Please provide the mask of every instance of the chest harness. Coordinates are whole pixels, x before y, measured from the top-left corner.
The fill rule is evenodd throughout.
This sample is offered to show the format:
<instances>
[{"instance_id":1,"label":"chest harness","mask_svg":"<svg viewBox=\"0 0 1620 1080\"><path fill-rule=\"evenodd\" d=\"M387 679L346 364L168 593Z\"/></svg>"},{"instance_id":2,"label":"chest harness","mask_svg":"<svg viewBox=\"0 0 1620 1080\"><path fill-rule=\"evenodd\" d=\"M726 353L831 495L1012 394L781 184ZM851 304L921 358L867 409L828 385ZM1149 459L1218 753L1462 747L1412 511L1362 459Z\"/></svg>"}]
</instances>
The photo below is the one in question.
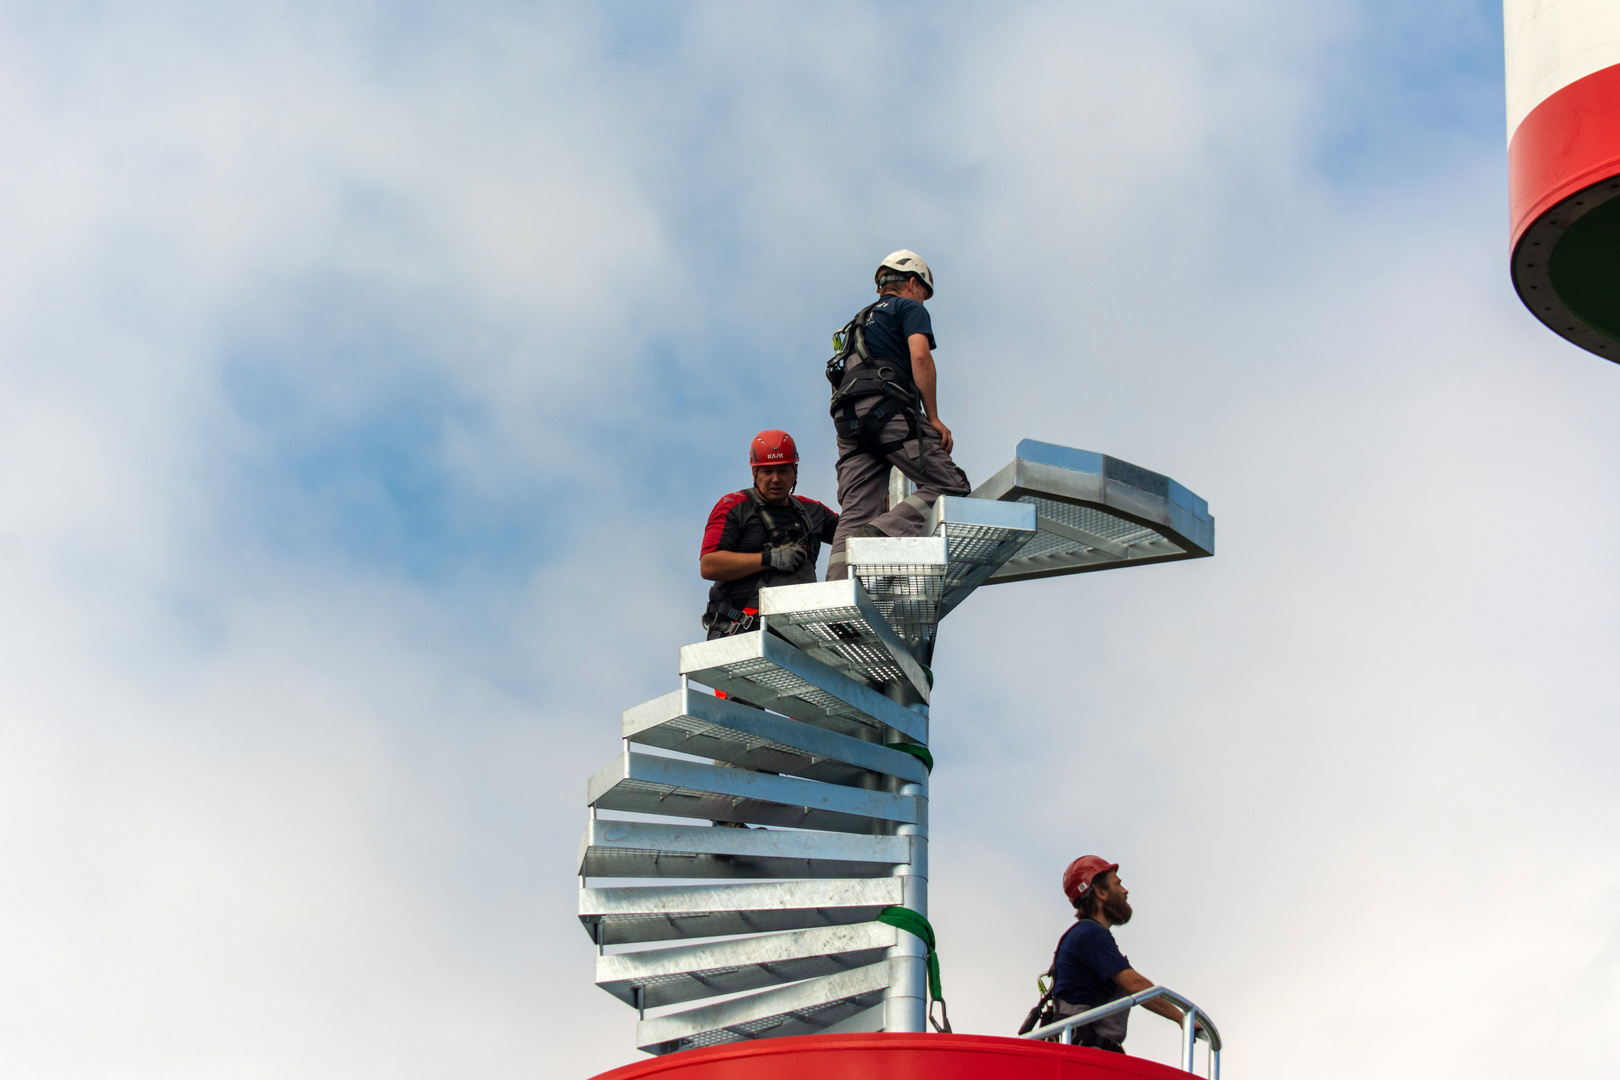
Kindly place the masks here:
<instances>
[{"instance_id":1,"label":"chest harness","mask_svg":"<svg viewBox=\"0 0 1620 1080\"><path fill-rule=\"evenodd\" d=\"M777 507L774 515L771 507L759 494L756 488L750 487L745 493L761 520L766 533L765 544L773 547L809 539L811 531L808 516L790 493L787 508L796 522L783 523L777 519L784 507ZM721 625L725 636L750 631L754 626L759 610L754 607L736 608L724 600L710 599L700 623L706 631L712 631L717 625ZM794 537L792 526L796 523L802 527L802 536ZM761 570L761 575L770 571L768 567Z\"/></svg>"},{"instance_id":2,"label":"chest harness","mask_svg":"<svg viewBox=\"0 0 1620 1080\"><path fill-rule=\"evenodd\" d=\"M1036 981L1042 996L1027 1015L1017 1032L1019 1036L1089 1008L1093 1005L1072 1005L1055 997L1057 959L1067 935L1075 930L1078 922L1061 935L1048 971ZM1079 1044L1122 1053L1126 1027L1121 1016L1106 1017L1074 1032Z\"/></svg>"},{"instance_id":3,"label":"chest harness","mask_svg":"<svg viewBox=\"0 0 1620 1080\"><path fill-rule=\"evenodd\" d=\"M838 436L853 439L859 448L885 457L903 447L906 442L918 439L920 399L912 379L908 360L903 364L887 357L873 357L867 347L865 332L876 316L876 309L887 297L863 309L840 331L834 335L835 354L826 364L826 375L833 388L830 409ZM909 427L903 438L885 443L878 442L878 433L886 422L895 415L904 415ZM862 416L856 416L856 400L879 394L882 399Z\"/></svg>"}]
</instances>

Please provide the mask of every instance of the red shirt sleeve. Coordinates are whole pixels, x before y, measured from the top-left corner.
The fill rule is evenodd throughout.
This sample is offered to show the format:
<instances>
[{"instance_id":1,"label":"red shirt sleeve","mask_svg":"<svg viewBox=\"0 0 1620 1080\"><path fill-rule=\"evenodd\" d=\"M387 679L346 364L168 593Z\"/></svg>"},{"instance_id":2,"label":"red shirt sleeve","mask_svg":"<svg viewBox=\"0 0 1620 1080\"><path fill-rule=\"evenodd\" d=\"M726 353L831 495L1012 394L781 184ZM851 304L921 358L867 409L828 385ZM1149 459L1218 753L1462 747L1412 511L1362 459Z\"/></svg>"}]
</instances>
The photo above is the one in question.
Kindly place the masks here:
<instances>
[{"instance_id":1,"label":"red shirt sleeve","mask_svg":"<svg viewBox=\"0 0 1620 1080\"><path fill-rule=\"evenodd\" d=\"M721 498L710 513L704 535L702 548L700 554L708 554L719 549L727 518L730 513L746 496L741 492L734 492Z\"/></svg>"}]
</instances>

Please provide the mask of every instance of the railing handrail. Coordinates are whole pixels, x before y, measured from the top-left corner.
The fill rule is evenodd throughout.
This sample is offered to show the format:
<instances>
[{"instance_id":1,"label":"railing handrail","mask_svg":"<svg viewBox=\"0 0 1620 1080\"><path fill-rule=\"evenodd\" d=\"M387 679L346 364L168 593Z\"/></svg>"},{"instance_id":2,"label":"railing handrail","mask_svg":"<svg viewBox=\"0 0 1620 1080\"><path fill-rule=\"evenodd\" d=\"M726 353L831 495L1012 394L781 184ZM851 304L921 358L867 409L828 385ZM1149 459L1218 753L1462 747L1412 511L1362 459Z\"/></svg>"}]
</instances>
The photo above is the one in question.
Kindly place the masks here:
<instances>
[{"instance_id":1,"label":"railing handrail","mask_svg":"<svg viewBox=\"0 0 1620 1080\"><path fill-rule=\"evenodd\" d=\"M1210 1046L1210 1075L1213 1080L1219 1079L1219 1057L1222 1047L1221 1037L1207 1013L1187 998L1165 987L1156 985L1137 993L1123 997L1026 1033L1019 1037L1027 1039L1046 1039L1067 1034L1078 1028L1161 997L1183 1010L1182 1069L1193 1073L1193 1050L1197 1037L1204 1037Z\"/></svg>"}]
</instances>

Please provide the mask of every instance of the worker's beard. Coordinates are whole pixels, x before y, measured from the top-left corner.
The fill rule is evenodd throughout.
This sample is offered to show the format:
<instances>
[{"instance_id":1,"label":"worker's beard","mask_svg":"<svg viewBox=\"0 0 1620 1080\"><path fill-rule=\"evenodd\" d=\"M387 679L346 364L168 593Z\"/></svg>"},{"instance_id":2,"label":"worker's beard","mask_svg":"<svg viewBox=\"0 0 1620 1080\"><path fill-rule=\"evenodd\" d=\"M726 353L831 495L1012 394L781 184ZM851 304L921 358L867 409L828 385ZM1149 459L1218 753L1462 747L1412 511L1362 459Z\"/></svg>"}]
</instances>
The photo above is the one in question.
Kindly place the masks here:
<instances>
[{"instance_id":1,"label":"worker's beard","mask_svg":"<svg viewBox=\"0 0 1620 1080\"><path fill-rule=\"evenodd\" d=\"M1131 906L1123 897L1109 896L1102 900L1102 913L1110 925L1123 925L1129 922L1133 913Z\"/></svg>"}]
</instances>

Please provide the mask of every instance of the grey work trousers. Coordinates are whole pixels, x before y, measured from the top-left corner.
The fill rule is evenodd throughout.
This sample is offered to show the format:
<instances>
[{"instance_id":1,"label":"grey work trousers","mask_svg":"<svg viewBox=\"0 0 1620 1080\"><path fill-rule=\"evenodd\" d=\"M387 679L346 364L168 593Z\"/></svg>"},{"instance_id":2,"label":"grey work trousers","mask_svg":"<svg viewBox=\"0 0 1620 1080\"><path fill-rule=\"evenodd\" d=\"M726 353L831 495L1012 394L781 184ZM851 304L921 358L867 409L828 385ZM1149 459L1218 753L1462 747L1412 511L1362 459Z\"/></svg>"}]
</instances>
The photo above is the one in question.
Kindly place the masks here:
<instances>
[{"instance_id":1,"label":"grey work trousers","mask_svg":"<svg viewBox=\"0 0 1620 1080\"><path fill-rule=\"evenodd\" d=\"M965 496L972 490L968 478L944 449L939 434L923 416L917 419L919 439L908 439L898 450L883 456L861 446L855 439L839 435L837 472L840 515L831 546L826 580L841 580L847 578L846 543L850 531L869 523L888 536L921 536L926 514L940 495ZM891 465L917 484L917 490L890 511L887 505ZM886 444L906 437L909 423L904 414L891 417L870 440L872 445ZM881 400L877 395L855 401L856 415L863 415Z\"/></svg>"}]
</instances>

